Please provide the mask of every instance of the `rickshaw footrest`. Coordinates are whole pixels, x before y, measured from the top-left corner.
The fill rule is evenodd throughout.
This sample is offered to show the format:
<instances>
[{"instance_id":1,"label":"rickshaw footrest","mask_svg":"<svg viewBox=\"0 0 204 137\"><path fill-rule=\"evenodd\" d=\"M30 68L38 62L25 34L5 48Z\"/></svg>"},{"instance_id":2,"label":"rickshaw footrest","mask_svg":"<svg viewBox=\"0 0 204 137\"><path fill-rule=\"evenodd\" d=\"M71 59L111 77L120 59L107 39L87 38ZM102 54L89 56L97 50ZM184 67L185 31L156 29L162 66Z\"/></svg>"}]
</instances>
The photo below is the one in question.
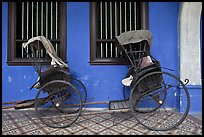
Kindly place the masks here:
<instances>
[{"instance_id":1,"label":"rickshaw footrest","mask_svg":"<svg viewBox=\"0 0 204 137\"><path fill-rule=\"evenodd\" d=\"M128 100L126 99L124 100L118 100L110 101L109 104L109 110L113 110L124 109L128 109L129 107L129 98Z\"/></svg>"}]
</instances>

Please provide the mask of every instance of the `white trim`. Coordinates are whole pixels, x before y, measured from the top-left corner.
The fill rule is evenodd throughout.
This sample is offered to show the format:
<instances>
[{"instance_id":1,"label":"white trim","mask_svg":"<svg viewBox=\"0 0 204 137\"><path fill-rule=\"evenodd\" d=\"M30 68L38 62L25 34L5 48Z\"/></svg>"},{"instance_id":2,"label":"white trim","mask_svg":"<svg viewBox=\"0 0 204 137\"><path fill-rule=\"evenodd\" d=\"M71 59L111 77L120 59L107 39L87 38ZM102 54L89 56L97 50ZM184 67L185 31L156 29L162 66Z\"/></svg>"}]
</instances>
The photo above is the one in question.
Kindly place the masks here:
<instances>
[{"instance_id":1,"label":"white trim","mask_svg":"<svg viewBox=\"0 0 204 137\"><path fill-rule=\"evenodd\" d=\"M180 58L180 77L183 82L186 78L190 79L189 84L194 85L201 85L201 73L200 54L200 20L202 8L202 2L182 2L180 7L179 20L179 38Z\"/></svg>"}]
</instances>

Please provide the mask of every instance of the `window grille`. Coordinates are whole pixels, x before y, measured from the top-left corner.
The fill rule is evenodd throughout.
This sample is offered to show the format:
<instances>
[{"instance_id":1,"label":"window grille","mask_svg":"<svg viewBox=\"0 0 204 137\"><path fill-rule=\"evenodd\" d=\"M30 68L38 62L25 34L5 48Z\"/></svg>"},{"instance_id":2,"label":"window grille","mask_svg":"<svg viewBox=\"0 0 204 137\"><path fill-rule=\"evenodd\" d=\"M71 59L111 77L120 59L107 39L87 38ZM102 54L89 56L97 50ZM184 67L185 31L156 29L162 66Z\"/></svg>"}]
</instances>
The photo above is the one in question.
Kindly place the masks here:
<instances>
[{"instance_id":1,"label":"window grille","mask_svg":"<svg viewBox=\"0 0 204 137\"><path fill-rule=\"evenodd\" d=\"M98 21L98 29L97 46L99 51L97 55L97 57L102 58L114 58L121 57L121 52L118 52L118 48L114 45L113 40L115 37L126 31L136 30L137 28L137 15L136 8L137 10L136 2L97 2L98 11L99 15Z\"/></svg>"},{"instance_id":2,"label":"window grille","mask_svg":"<svg viewBox=\"0 0 204 137\"><path fill-rule=\"evenodd\" d=\"M66 7L64 3L56 2L15 2L17 3L12 2L8 5L10 6L9 11L11 18L10 20L9 18L10 23L9 28L9 39L13 40L14 41L9 43L10 49L9 53L14 55L10 55L8 58L8 65L11 61L12 64L12 56L13 56L13 60L24 61L28 59L28 55L25 53L29 52L28 46L25 50L22 46L22 42L26 42L31 38L37 36L44 36L50 40L53 45L58 56L63 58L64 62L66 57L64 58L66 50L64 40L67 38L63 38L61 37L66 37L66 35L61 35L67 31L62 31L62 26L64 26L63 30L64 29L66 30L66 23L62 23L66 20L66 16L63 15L64 14L66 15ZM46 51L43 49L39 50L41 51L37 51L36 55L38 55L42 58L48 57L47 56ZM14 35L12 35L12 30L11 32L12 26L15 31L13 31ZM10 22L14 21L14 25Z\"/></svg>"},{"instance_id":3,"label":"window grille","mask_svg":"<svg viewBox=\"0 0 204 137\"><path fill-rule=\"evenodd\" d=\"M91 31L91 48L90 63L93 64L124 64L124 53L122 53L114 43L115 37L126 31L131 31L141 29L143 25L148 25L147 19L148 17L148 8L147 3L139 2L93 2L90 4L90 8L91 24L90 23Z\"/></svg>"}]
</instances>

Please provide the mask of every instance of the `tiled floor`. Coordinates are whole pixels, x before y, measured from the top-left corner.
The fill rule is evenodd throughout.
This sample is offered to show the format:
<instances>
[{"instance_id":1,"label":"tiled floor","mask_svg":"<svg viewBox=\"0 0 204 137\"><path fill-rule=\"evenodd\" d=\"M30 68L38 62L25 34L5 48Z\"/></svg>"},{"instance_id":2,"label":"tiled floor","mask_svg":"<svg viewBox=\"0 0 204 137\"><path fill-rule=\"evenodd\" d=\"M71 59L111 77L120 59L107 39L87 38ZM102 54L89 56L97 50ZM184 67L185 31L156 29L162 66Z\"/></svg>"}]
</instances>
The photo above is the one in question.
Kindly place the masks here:
<instances>
[{"instance_id":1,"label":"tiled floor","mask_svg":"<svg viewBox=\"0 0 204 137\"><path fill-rule=\"evenodd\" d=\"M202 135L202 121L190 115L186 118L184 122L175 129L167 131L151 131L145 128L140 124L132 117L131 113L127 112L126 113L118 112L117 115L113 115L107 112L103 113L97 113L89 112L91 113L82 114L76 122L69 127L65 128L52 128L45 125L35 116L34 111L30 110L2 110L2 134L5 135L32 135L30 134L41 135L45 134L48 135L72 135L70 134L77 135L107 135L105 134L112 135L150 135L157 134L161 135L166 134L166 135L171 134L175 135L180 134L188 135L188 134L192 135L194 134L198 135ZM113 122L114 117L115 119L115 126Z\"/></svg>"},{"instance_id":2,"label":"tiled floor","mask_svg":"<svg viewBox=\"0 0 204 137\"><path fill-rule=\"evenodd\" d=\"M202 122L202 113L192 113L191 115L201 120Z\"/></svg>"}]
</instances>

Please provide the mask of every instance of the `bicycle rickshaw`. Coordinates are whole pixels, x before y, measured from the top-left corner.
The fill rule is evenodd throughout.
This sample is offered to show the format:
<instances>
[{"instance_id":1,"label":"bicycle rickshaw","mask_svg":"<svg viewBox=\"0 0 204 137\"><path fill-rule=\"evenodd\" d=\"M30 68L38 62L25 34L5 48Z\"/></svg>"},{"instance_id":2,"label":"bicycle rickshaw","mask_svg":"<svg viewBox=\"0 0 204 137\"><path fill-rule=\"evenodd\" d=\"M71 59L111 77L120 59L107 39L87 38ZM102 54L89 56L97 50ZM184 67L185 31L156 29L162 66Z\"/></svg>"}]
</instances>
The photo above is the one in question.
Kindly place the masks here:
<instances>
[{"instance_id":1,"label":"bicycle rickshaw","mask_svg":"<svg viewBox=\"0 0 204 137\"><path fill-rule=\"evenodd\" d=\"M124 94L128 88L130 92L121 100L115 100L109 101L109 110L131 110L133 117L142 125L151 130L168 130L177 126L183 122L189 112L190 106L190 102L188 90L185 85L189 82L184 83L174 75L168 72L163 72L159 61L154 58L150 53L152 38L151 32L147 30L137 30L135 31L131 31L125 32L118 36L116 36L116 44L126 56L127 62L131 65L127 66L129 70L127 76L121 81L124 85L123 92ZM36 85L40 84L39 90L36 96L35 103L35 113L42 122L51 127L67 127L76 121L81 114L83 105L86 105L86 90L82 82L77 80L78 85L84 88L80 92L76 84L72 84L72 78L68 67L56 54L52 45L49 40L42 36L41 36L30 39L23 47L30 45L30 56L32 56L31 60L33 60L33 65L39 76L39 80L35 83L33 87L37 87ZM43 71L42 62L46 62L37 56L38 60L33 57L41 48L45 48L48 54L52 58L50 68L46 67ZM37 45L35 41L39 41ZM42 43L38 44L40 40Z\"/></svg>"},{"instance_id":2,"label":"bicycle rickshaw","mask_svg":"<svg viewBox=\"0 0 204 137\"><path fill-rule=\"evenodd\" d=\"M43 36L37 36L39 37L34 37L29 40L25 43L23 43L23 47L27 49L27 54L32 64L38 75L38 81L29 89L35 88L39 90L36 96L34 105L36 114L41 121L45 124L51 127L66 127L70 125L76 121L80 115L82 110L83 103L85 103L87 98L87 93L84 84L73 75L70 72L68 65L61 60L57 55L53 46L51 42ZM42 52L46 52L48 56L42 57Z\"/></svg>"},{"instance_id":3,"label":"bicycle rickshaw","mask_svg":"<svg viewBox=\"0 0 204 137\"><path fill-rule=\"evenodd\" d=\"M119 48L123 51L126 56L128 64L130 64L128 68L129 70L127 75L123 82L124 85L123 90L124 99L116 102L123 103L128 102L128 107L131 111L135 119L141 124L147 128L151 130L168 130L173 128L177 126L183 122L187 115L189 111L190 107L190 99L188 91L185 85L187 84L189 80L185 78L185 84L177 77L169 72L164 72L162 69L172 70L160 66L160 62L153 57L150 53L150 50L152 42L152 35L150 31L146 30L139 30L135 31L130 31L122 33L121 35L116 37ZM129 94L127 94L127 89L129 89Z\"/></svg>"}]
</instances>

